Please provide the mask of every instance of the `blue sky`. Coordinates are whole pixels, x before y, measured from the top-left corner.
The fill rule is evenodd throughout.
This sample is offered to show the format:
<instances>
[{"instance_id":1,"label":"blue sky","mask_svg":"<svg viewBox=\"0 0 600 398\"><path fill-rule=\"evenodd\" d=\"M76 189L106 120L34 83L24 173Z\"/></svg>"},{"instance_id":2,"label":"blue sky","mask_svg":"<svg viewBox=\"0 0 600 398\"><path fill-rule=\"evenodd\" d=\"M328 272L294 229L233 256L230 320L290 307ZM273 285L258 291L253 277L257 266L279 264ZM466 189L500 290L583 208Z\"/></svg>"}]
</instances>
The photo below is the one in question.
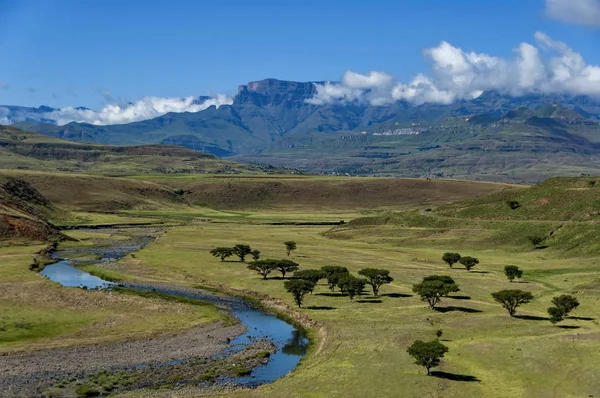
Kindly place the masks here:
<instances>
[{"instance_id":1,"label":"blue sky","mask_svg":"<svg viewBox=\"0 0 600 398\"><path fill-rule=\"evenodd\" d=\"M535 32L543 32L555 40L567 43L592 65L600 65L600 32L593 22L561 17L562 21L549 17L545 0L436 0L374 1L281 1L150 1L0 0L0 104L35 106L43 104L58 107L70 105L100 108L108 101L122 99L134 101L146 96L177 97L222 93L234 94L238 84L269 77L302 81L339 80L347 69L363 74L373 70L387 72L400 81L410 81L418 72L427 72L430 62L423 55L423 49L438 46L443 40L460 49L507 58L513 57L515 48L523 41L532 42ZM597 0L568 0L586 3Z\"/></svg>"}]
</instances>

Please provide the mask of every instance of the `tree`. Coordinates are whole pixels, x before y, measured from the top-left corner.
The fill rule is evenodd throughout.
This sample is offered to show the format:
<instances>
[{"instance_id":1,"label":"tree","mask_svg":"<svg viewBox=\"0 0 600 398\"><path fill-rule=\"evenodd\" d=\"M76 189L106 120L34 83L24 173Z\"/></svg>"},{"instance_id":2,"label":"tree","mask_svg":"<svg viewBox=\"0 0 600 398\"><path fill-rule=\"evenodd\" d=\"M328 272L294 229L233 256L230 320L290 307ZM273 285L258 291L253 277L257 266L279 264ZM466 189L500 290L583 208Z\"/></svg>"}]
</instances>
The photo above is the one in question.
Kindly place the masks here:
<instances>
[{"instance_id":1,"label":"tree","mask_svg":"<svg viewBox=\"0 0 600 398\"><path fill-rule=\"evenodd\" d=\"M472 268L479 264L479 260L476 258L467 256L465 257L461 257L459 261L469 272L471 268Z\"/></svg>"},{"instance_id":2,"label":"tree","mask_svg":"<svg viewBox=\"0 0 600 398\"><path fill-rule=\"evenodd\" d=\"M308 280L300 279L292 279L284 282L284 286L287 291L293 295L295 303L300 307L301 307L304 297L308 293L313 291L314 287L314 283Z\"/></svg>"},{"instance_id":3,"label":"tree","mask_svg":"<svg viewBox=\"0 0 600 398\"><path fill-rule=\"evenodd\" d=\"M546 310L550 316L549 321L553 324L563 321L566 316L564 309L557 307L550 307Z\"/></svg>"},{"instance_id":4,"label":"tree","mask_svg":"<svg viewBox=\"0 0 600 398\"><path fill-rule=\"evenodd\" d=\"M450 293L460 291L458 286L451 277L442 275L433 275L424 278L422 282L413 286L413 291L420 296L423 301L427 301L431 309L434 309L437 304L441 301L442 297L446 296Z\"/></svg>"},{"instance_id":5,"label":"tree","mask_svg":"<svg viewBox=\"0 0 600 398\"><path fill-rule=\"evenodd\" d=\"M448 264L450 268L461 259L461 255L458 253L447 252L443 254L442 260Z\"/></svg>"},{"instance_id":6,"label":"tree","mask_svg":"<svg viewBox=\"0 0 600 398\"><path fill-rule=\"evenodd\" d=\"M507 201L508 206L513 210L517 209L517 208L521 207L520 203L519 202L514 200L509 200L511 201Z\"/></svg>"},{"instance_id":7,"label":"tree","mask_svg":"<svg viewBox=\"0 0 600 398\"><path fill-rule=\"evenodd\" d=\"M329 287L330 291L334 291L335 288L338 284L340 277L349 274L349 270L345 267L341 266L335 266L329 265L331 266L324 266L320 269L325 272Z\"/></svg>"},{"instance_id":8,"label":"tree","mask_svg":"<svg viewBox=\"0 0 600 398\"><path fill-rule=\"evenodd\" d=\"M443 330L442 329L438 329L437 331L436 329L436 336L438 339L442 337L443 333Z\"/></svg>"},{"instance_id":9,"label":"tree","mask_svg":"<svg viewBox=\"0 0 600 398\"><path fill-rule=\"evenodd\" d=\"M510 265L508 265L504 267L504 272L511 283L515 279L520 279L522 275L523 271L518 268L518 266Z\"/></svg>"},{"instance_id":10,"label":"tree","mask_svg":"<svg viewBox=\"0 0 600 398\"><path fill-rule=\"evenodd\" d=\"M292 276L296 279L301 279L308 280L314 283L315 284L317 284L319 280L326 278L326 274L324 271L315 269L306 269L308 270L304 270L296 271Z\"/></svg>"},{"instance_id":11,"label":"tree","mask_svg":"<svg viewBox=\"0 0 600 398\"><path fill-rule=\"evenodd\" d=\"M229 247L218 247L211 250L210 249L210 254L214 256L215 257L219 257L221 261L223 261L227 258L233 255L233 249Z\"/></svg>"},{"instance_id":12,"label":"tree","mask_svg":"<svg viewBox=\"0 0 600 398\"><path fill-rule=\"evenodd\" d=\"M441 360L448 351L448 348L437 340L426 342L417 339L407 350L408 354L415 359L415 363L426 368L427 370L427 375L430 375L430 369L438 366Z\"/></svg>"},{"instance_id":13,"label":"tree","mask_svg":"<svg viewBox=\"0 0 600 398\"><path fill-rule=\"evenodd\" d=\"M255 271L265 279L267 279L267 277L276 267L276 260L258 260L250 263L247 267L249 269Z\"/></svg>"},{"instance_id":14,"label":"tree","mask_svg":"<svg viewBox=\"0 0 600 398\"><path fill-rule=\"evenodd\" d=\"M520 290L503 290L491 294L495 301L501 304L508 312L512 318L516 312L516 308L523 304L529 303L533 299L533 295L529 292L524 291Z\"/></svg>"},{"instance_id":15,"label":"tree","mask_svg":"<svg viewBox=\"0 0 600 398\"><path fill-rule=\"evenodd\" d=\"M366 284L371 285L373 292L374 296L378 296L379 289L383 284L387 284L391 283L394 279L388 275L390 271L382 269L366 268L359 271L358 274L367 278Z\"/></svg>"},{"instance_id":16,"label":"tree","mask_svg":"<svg viewBox=\"0 0 600 398\"><path fill-rule=\"evenodd\" d=\"M292 251L296 250L297 246L295 241L286 241L284 243L286 247L286 252L289 257Z\"/></svg>"},{"instance_id":17,"label":"tree","mask_svg":"<svg viewBox=\"0 0 600 398\"><path fill-rule=\"evenodd\" d=\"M567 317L570 312L579 306L579 301L574 296L570 295L560 295L562 296L557 296L552 299L552 304L554 304L554 307L550 307L547 311L550 316L550 321L554 324L563 321Z\"/></svg>"},{"instance_id":18,"label":"tree","mask_svg":"<svg viewBox=\"0 0 600 398\"><path fill-rule=\"evenodd\" d=\"M298 264L290 260L284 259L280 260L274 260L276 264L275 267L279 272L281 272L283 278L285 278L286 273L291 272L298 270L299 266Z\"/></svg>"},{"instance_id":19,"label":"tree","mask_svg":"<svg viewBox=\"0 0 600 398\"><path fill-rule=\"evenodd\" d=\"M241 262L245 262L245 257L252 252L252 250L249 245L240 244L236 244L232 249L233 253L239 257Z\"/></svg>"},{"instance_id":20,"label":"tree","mask_svg":"<svg viewBox=\"0 0 600 398\"><path fill-rule=\"evenodd\" d=\"M343 294L347 294L352 301L356 295L360 295L363 291L367 281L363 279L355 277L349 274L342 274L338 281L338 285Z\"/></svg>"},{"instance_id":21,"label":"tree","mask_svg":"<svg viewBox=\"0 0 600 398\"><path fill-rule=\"evenodd\" d=\"M574 296L570 295L561 295L553 298L551 303L558 308L564 310L566 316L573 310L578 307L580 303Z\"/></svg>"},{"instance_id":22,"label":"tree","mask_svg":"<svg viewBox=\"0 0 600 398\"><path fill-rule=\"evenodd\" d=\"M249 253L251 254L254 261L259 260L260 258L260 251L255 249L256 250L253 250Z\"/></svg>"},{"instance_id":23,"label":"tree","mask_svg":"<svg viewBox=\"0 0 600 398\"><path fill-rule=\"evenodd\" d=\"M536 248L540 248L540 245L544 242L545 238L541 236L529 236L528 239L535 249Z\"/></svg>"}]
</instances>

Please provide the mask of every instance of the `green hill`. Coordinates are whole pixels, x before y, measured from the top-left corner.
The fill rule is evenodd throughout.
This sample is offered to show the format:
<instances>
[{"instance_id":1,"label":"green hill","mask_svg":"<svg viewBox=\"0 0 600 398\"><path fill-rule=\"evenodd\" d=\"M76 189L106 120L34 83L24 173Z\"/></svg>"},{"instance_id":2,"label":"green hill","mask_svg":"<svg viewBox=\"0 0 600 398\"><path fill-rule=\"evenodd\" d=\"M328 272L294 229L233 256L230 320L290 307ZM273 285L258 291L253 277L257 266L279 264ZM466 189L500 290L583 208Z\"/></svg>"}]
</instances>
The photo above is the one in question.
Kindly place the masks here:
<instances>
[{"instance_id":1,"label":"green hill","mask_svg":"<svg viewBox=\"0 0 600 398\"><path fill-rule=\"evenodd\" d=\"M82 143L66 141L5 126L0 126L0 168L5 169L76 172L83 173L121 175L153 173L163 173L167 174L178 173L270 173L274 172L285 173L285 170L245 164L219 159L213 155L180 146L166 145L117 146Z\"/></svg>"}]
</instances>

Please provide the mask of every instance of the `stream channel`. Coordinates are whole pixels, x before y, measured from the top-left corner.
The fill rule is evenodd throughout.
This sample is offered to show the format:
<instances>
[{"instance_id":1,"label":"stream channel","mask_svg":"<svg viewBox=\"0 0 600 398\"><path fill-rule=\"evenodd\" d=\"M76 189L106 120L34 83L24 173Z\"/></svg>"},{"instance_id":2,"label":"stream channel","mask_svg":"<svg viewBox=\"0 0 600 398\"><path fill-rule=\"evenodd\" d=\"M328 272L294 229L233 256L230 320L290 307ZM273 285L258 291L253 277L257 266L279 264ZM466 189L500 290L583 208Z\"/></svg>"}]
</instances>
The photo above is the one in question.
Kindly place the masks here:
<instances>
[{"instance_id":1,"label":"stream channel","mask_svg":"<svg viewBox=\"0 0 600 398\"><path fill-rule=\"evenodd\" d=\"M247 328L245 333L231 340L226 351L218 356L226 356L241 351L256 340L267 339L277 346L277 352L273 354L267 364L253 369L250 375L222 381L245 387L255 387L272 382L291 372L305 355L309 342L300 330L272 314L257 308L244 299L232 296L217 294L204 290L196 289L192 292L188 289L180 291L175 287L166 287L146 286L142 284L126 284L125 287L152 291L206 301L228 310ZM110 289L118 284L101 279L73 266L74 261L71 259L85 255L93 255L94 260L86 260L86 264L98 264L116 261L131 253L139 250L154 240L155 236L146 235L142 233L129 240L119 240L109 241L101 246L58 250L52 254L59 261L46 266L40 273L49 279L69 288L102 289Z\"/></svg>"}]
</instances>

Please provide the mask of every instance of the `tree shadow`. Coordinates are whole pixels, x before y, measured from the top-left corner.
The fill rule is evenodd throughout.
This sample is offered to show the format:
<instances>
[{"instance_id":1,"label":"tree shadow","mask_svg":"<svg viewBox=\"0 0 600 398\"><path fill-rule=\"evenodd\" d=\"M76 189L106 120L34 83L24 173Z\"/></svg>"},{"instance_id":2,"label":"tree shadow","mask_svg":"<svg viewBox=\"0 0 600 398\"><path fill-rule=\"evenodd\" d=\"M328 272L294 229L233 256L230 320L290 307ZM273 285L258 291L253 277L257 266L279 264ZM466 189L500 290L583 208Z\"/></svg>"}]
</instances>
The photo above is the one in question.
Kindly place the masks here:
<instances>
[{"instance_id":1,"label":"tree shadow","mask_svg":"<svg viewBox=\"0 0 600 398\"><path fill-rule=\"evenodd\" d=\"M542 246L537 246L533 249L536 250L541 250L545 249L549 247L548 245L540 245Z\"/></svg>"},{"instance_id":2,"label":"tree shadow","mask_svg":"<svg viewBox=\"0 0 600 398\"><path fill-rule=\"evenodd\" d=\"M336 308L337 307L325 306L308 306L310 307L306 307L306 309L313 310L335 310Z\"/></svg>"},{"instance_id":3,"label":"tree shadow","mask_svg":"<svg viewBox=\"0 0 600 398\"><path fill-rule=\"evenodd\" d=\"M473 382L481 382L481 380L474 376L469 375L455 374L446 372L438 371L433 371L432 370L431 375L432 376L445 379L454 381Z\"/></svg>"},{"instance_id":4,"label":"tree shadow","mask_svg":"<svg viewBox=\"0 0 600 398\"><path fill-rule=\"evenodd\" d=\"M535 316L529 315L514 315L513 318L528 320L539 321L548 321L548 318L544 317Z\"/></svg>"},{"instance_id":5,"label":"tree shadow","mask_svg":"<svg viewBox=\"0 0 600 398\"><path fill-rule=\"evenodd\" d=\"M399 298L403 298L412 297L412 295L411 294L397 293L385 293L387 294L382 294L379 296L386 297Z\"/></svg>"},{"instance_id":6,"label":"tree shadow","mask_svg":"<svg viewBox=\"0 0 600 398\"><path fill-rule=\"evenodd\" d=\"M517 280L519 281L514 281L511 283L515 283L526 284L530 283L529 281L521 280Z\"/></svg>"},{"instance_id":7,"label":"tree shadow","mask_svg":"<svg viewBox=\"0 0 600 398\"><path fill-rule=\"evenodd\" d=\"M573 316L569 316L571 317L567 317L567 319L580 320L587 321L591 321L595 320L595 318L589 317Z\"/></svg>"},{"instance_id":8,"label":"tree shadow","mask_svg":"<svg viewBox=\"0 0 600 398\"><path fill-rule=\"evenodd\" d=\"M467 300L471 299L471 297L466 295L460 295L456 296L448 296L448 298L458 300Z\"/></svg>"},{"instance_id":9,"label":"tree shadow","mask_svg":"<svg viewBox=\"0 0 600 398\"><path fill-rule=\"evenodd\" d=\"M557 326L558 328L565 329L579 329L580 327L581 326L569 325L561 325Z\"/></svg>"},{"instance_id":10,"label":"tree shadow","mask_svg":"<svg viewBox=\"0 0 600 398\"><path fill-rule=\"evenodd\" d=\"M334 292L322 292L320 293L319 293L314 294L320 296L333 297L343 297L344 295L340 293Z\"/></svg>"},{"instance_id":11,"label":"tree shadow","mask_svg":"<svg viewBox=\"0 0 600 398\"><path fill-rule=\"evenodd\" d=\"M436 306L435 311L443 313L458 311L458 312L471 313L480 313L483 311L475 309L466 307L449 306L447 307L437 307Z\"/></svg>"},{"instance_id":12,"label":"tree shadow","mask_svg":"<svg viewBox=\"0 0 600 398\"><path fill-rule=\"evenodd\" d=\"M364 300L354 300L358 303L382 303L382 300L375 300L371 299L371 300L366 299L368 300L362 299Z\"/></svg>"},{"instance_id":13,"label":"tree shadow","mask_svg":"<svg viewBox=\"0 0 600 398\"><path fill-rule=\"evenodd\" d=\"M467 271L470 273L487 274L489 273L488 271L476 270L471 270L473 271Z\"/></svg>"}]
</instances>

